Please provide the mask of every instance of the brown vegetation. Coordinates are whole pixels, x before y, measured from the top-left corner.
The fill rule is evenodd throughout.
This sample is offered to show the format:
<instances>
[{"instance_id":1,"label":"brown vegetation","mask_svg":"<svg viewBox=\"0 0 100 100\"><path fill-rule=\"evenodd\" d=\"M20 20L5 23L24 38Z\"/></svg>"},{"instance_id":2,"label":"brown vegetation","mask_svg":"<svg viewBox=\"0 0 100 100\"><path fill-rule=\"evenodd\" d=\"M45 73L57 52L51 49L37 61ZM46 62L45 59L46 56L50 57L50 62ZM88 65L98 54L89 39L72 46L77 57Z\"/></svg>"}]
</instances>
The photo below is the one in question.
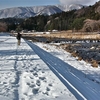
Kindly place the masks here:
<instances>
[{"instance_id":1,"label":"brown vegetation","mask_svg":"<svg viewBox=\"0 0 100 100\"><path fill-rule=\"evenodd\" d=\"M91 63L93 67L97 67L96 68L98 67L98 62L96 60L92 59Z\"/></svg>"},{"instance_id":2,"label":"brown vegetation","mask_svg":"<svg viewBox=\"0 0 100 100\"><path fill-rule=\"evenodd\" d=\"M50 39L57 38L64 38L72 40L79 40L77 39L82 40L80 39L87 40L100 40L100 34L99 34L96 32L91 32L93 33L89 32L91 33L85 32L73 32L75 33L65 31L63 32L57 32L59 33L55 32L57 33L43 34L34 34L34 36L38 36L50 38Z\"/></svg>"},{"instance_id":3,"label":"brown vegetation","mask_svg":"<svg viewBox=\"0 0 100 100\"><path fill-rule=\"evenodd\" d=\"M99 31L100 29L100 20L95 20L87 19L83 22L85 23L82 30L85 31L91 32L95 31Z\"/></svg>"},{"instance_id":4,"label":"brown vegetation","mask_svg":"<svg viewBox=\"0 0 100 100\"><path fill-rule=\"evenodd\" d=\"M7 25L5 23L1 23L0 21L0 32L6 32L7 30Z\"/></svg>"}]
</instances>

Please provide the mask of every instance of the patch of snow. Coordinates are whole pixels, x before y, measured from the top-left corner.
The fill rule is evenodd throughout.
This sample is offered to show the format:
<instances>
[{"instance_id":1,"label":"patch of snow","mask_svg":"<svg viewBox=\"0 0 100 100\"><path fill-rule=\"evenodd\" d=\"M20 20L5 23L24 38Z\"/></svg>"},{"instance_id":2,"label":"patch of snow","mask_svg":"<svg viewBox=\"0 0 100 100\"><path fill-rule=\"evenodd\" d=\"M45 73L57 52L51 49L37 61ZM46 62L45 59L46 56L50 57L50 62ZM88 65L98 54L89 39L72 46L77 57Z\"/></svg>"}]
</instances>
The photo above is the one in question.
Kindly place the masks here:
<instances>
[{"instance_id":1,"label":"patch of snow","mask_svg":"<svg viewBox=\"0 0 100 100\"><path fill-rule=\"evenodd\" d=\"M66 100L67 97L68 99L69 100L76 100L75 96L70 92L67 88L57 77L49 68L41 59L30 47L22 38L21 41L21 45L19 46L17 46L17 42L16 37L6 36L2 36L4 35L0 36L0 100L39 100L62 100L60 99Z\"/></svg>"}]
</instances>

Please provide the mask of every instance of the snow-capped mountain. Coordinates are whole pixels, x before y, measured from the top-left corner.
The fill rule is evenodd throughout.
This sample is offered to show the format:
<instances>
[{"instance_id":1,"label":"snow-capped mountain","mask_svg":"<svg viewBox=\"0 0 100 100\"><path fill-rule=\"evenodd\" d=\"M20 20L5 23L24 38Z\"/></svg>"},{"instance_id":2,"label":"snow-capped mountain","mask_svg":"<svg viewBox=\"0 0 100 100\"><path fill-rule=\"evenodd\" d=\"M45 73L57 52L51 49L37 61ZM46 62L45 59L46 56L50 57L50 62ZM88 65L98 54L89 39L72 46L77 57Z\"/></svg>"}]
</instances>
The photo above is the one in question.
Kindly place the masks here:
<instances>
[{"instance_id":1,"label":"snow-capped mountain","mask_svg":"<svg viewBox=\"0 0 100 100\"><path fill-rule=\"evenodd\" d=\"M57 7L61 9L61 10L67 12L65 11L69 11L75 9L80 9L84 6L83 5L77 4L71 4L69 5L56 5Z\"/></svg>"},{"instance_id":2,"label":"snow-capped mountain","mask_svg":"<svg viewBox=\"0 0 100 100\"><path fill-rule=\"evenodd\" d=\"M39 10L41 11L36 14L38 15L49 15L62 12L62 10L55 6L49 6L45 7L43 10Z\"/></svg>"},{"instance_id":3,"label":"snow-capped mountain","mask_svg":"<svg viewBox=\"0 0 100 100\"><path fill-rule=\"evenodd\" d=\"M75 9L79 9L83 7L82 5L74 4L70 5L59 5L45 6L40 6L26 7L19 7L9 8L1 10L0 11L0 19L3 18L13 17L18 18L24 18L40 15L51 15L57 13L59 13L63 11L67 11Z\"/></svg>"}]
</instances>

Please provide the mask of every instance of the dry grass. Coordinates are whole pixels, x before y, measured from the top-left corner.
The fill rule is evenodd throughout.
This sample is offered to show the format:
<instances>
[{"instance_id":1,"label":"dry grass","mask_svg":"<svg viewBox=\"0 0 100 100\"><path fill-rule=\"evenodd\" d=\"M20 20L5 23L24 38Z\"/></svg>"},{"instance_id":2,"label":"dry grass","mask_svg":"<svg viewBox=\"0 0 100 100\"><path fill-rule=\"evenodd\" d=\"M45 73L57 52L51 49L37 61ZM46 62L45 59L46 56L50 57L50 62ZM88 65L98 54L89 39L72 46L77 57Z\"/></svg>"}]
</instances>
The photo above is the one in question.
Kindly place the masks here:
<instances>
[{"instance_id":1,"label":"dry grass","mask_svg":"<svg viewBox=\"0 0 100 100\"><path fill-rule=\"evenodd\" d=\"M55 38L53 37L57 38L61 38L74 39L90 39L99 40L100 38L100 34L92 33L83 33L78 32L76 33L66 32L62 32L58 33L60 32L56 33L46 34L41 34L41 36L46 37Z\"/></svg>"},{"instance_id":2,"label":"dry grass","mask_svg":"<svg viewBox=\"0 0 100 100\"><path fill-rule=\"evenodd\" d=\"M93 67L97 67L96 68L98 67L98 62L96 60L92 59L91 63Z\"/></svg>"},{"instance_id":3,"label":"dry grass","mask_svg":"<svg viewBox=\"0 0 100 100\"><path fill-rule=\"evenodd\" d=\"M39 32L33 33L22 33L22 36L29 36L34 37L38 36L43 37L47 37L51 39L54 38L61 38L72 39L76 40L74 39L89 39L100 40L100 34L95 33L97 32L92 33L94 32L90 33L92 32L88 33L84 32L73 32L71 30L67 31L64 31L52 32L49 34L44 33L46 34L37 33ZM16 33L15 34L16 36Z\"/></svg>"},{"instance_id":4,"label":"dry grass","mask_svg":"<svg viewBox=\"0 0 100 100\"><path fill-rule=\"evenodd\" d=\"M79 62L80 61L83 60L82 57L78 57Z\"/></svg>"}]
</instances>

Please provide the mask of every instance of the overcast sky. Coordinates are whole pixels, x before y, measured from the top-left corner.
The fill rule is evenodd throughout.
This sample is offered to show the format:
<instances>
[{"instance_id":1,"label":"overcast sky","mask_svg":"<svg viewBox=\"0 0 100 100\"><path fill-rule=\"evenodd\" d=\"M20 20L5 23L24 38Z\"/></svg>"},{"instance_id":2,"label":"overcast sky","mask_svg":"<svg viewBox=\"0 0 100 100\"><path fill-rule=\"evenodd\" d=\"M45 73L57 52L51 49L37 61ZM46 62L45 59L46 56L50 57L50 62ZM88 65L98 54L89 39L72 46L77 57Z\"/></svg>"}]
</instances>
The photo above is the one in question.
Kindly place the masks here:
<instances>
[{"instance_id":1,"label":"overcast sky","mask_svg":"<svg viewBox=\"0 0 100 100\"><path fill-rule=\"evenodd\" d=\"M77 4L90 5L92 5L96 2L100 0L0 0L0 9L2 9L14 7L25 7L34 6L47 5L63 4L74 4L72 3Z\"/></svg>"}]
</instances>

